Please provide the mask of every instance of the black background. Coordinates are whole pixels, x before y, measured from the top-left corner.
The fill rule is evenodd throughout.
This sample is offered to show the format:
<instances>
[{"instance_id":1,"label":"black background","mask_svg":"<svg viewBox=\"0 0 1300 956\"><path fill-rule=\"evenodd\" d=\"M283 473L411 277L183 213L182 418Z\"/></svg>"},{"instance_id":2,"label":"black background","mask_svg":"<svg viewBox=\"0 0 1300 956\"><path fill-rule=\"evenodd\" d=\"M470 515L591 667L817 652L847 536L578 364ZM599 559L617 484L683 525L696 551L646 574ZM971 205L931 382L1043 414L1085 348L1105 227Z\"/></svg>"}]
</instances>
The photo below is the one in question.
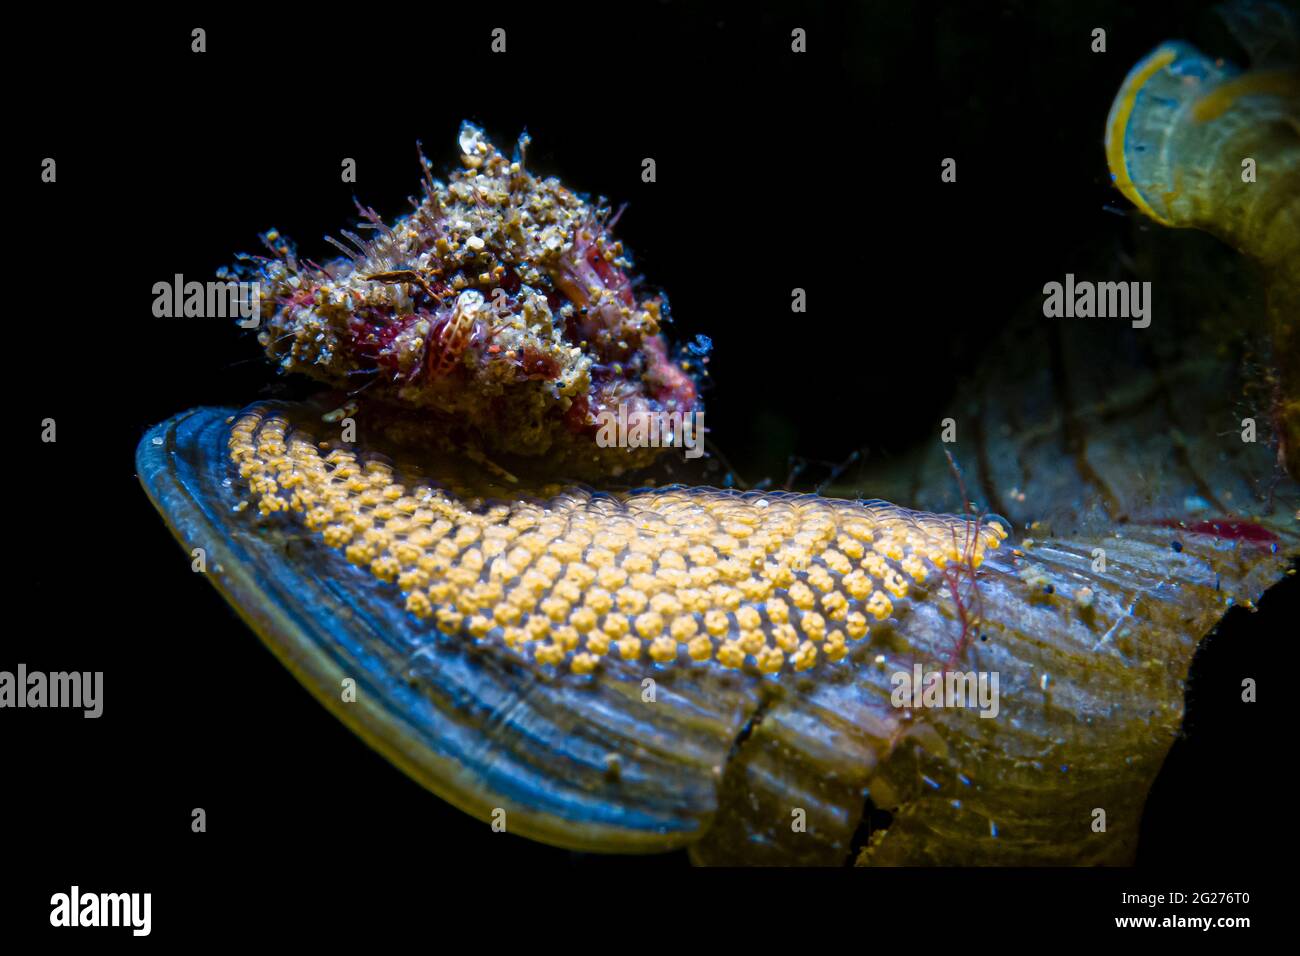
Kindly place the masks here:
<instances>
[{"instance_id":1,"label":"black background","mask_svg":"<svg viewBox=\"0 0 1300 956\"><path fill-rule=\"evenodd\" d=\"M322 236L354 224L353 195L391 220L418 189L417 139L438 168L452 168L460 119L476 120L504 148L526 127L533 138L529 166L628 207L618 227L648 284L670 294L677 341L705 333L715 342L707 413L712 436L746 479L784 482L793 456L824 462L901 452L936 421L949 395L912 388L909 402L896 401L920 361L942 379L986 358L1007 318L1085 256L1126 249L1136 225L1110 184L1100 143L1107 108L1127 69L1160 40L1180 36L1233 52L1208 4L877 3L711 8L674 4L474 10L367 8L274 15L253 5L180 15L44 18L11 33L10 176L21 206L12 224L6 350L21 450L9 473L13 589L1 668L104 670L106 712L98 721L55 710L2 714L5 875L19 895L6 925L48 925L48 895L70 886L152 889L156 930L215 920L197 891L218 886L281 901L310 899L321 920L361 891L421 894L449 879L492 882L521 868L619 868L621 880L646 879L638 870L684 865L684 854L631 859L572 854L497 833L433 798L373 753L307 695L188 564L137 485L133 451L145 428L195 404L241 405L286 386L259 359L255 341L226 322L154 319L151 286L178 273L202 281L275 225L314 259L332 255ZM1274 824L1249 795L1273 788L1265 718L1233 702L1242 675L1261 676L1295 617L1298 590L1291 581L1268 596L1259 616L1235 610L1202 649L1193 673L1188 724L1149 802L1139 862L1150 869L1119 879L1129 889L1158 874L1209 873L1220 890L1250 885ZM1109 920L1113 893L1080 907L1095 884L1061 876L1069 922ZM790 289L807 289L811 313L791 317ZM58 184L38 183L42 157L58 159ZM58 420L57 445L35 439L42 418ZM1051 881L996 882L1022 898ZM939 161L958 158L958 184L939 182ZM508 54L490 54L490 30L507 28ZM1109 53L1089 52L1092 27L1107 28ZM790 29L808 30L808 54L790 53ZM358 184L340 183L341 158L357 159ZM190 833L191 808L207 809L208 833ZM190 53L192 27L206 27L208 53ZM659 181L641 183L641 158L655 157ZM954 878L930 875L906 884L918 891Z\"/></svg>"}]
</instances>

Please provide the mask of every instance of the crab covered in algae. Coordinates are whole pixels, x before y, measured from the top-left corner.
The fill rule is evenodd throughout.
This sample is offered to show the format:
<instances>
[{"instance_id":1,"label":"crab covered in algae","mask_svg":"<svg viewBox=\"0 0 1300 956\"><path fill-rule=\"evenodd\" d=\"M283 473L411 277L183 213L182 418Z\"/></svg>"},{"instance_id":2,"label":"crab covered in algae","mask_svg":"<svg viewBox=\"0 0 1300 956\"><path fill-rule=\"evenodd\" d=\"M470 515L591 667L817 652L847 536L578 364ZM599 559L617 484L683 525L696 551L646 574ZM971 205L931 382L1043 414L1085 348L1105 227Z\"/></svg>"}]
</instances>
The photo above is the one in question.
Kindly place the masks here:
<instances>
[{"instance_id":1,"label":"crab covered in algae","mask_svg":"<svg viewBox=\"0 0 1300 956\"><path fill-rule=\"evenodd\" d=\"M369 237L342 231L351 247L330 239L346 256L321 265L299 258L291 241L273 230L262 237L275 258L247 257L236 272L261 284L260 312L268 318L258 340L284 371L302 373L407 412L392 430L413 444L480 448L490 456L544 457L555 472L583 476L618 473L648 464L657 448L604 447L595 440L601 413L619 414L634 429L640 420L695 412L699 402L692 361L673 359L661 330L669 315L663 295L639 298L627 272L631 263L611 232L617 217L551 178L538 178L525 168L526 135L508 160L472 124L464 123L458 136L462 167L444 183L434 179L422 152L423 194L410 213L389 226L370 208L359 206Z\"/></svg>"}]
</instances>

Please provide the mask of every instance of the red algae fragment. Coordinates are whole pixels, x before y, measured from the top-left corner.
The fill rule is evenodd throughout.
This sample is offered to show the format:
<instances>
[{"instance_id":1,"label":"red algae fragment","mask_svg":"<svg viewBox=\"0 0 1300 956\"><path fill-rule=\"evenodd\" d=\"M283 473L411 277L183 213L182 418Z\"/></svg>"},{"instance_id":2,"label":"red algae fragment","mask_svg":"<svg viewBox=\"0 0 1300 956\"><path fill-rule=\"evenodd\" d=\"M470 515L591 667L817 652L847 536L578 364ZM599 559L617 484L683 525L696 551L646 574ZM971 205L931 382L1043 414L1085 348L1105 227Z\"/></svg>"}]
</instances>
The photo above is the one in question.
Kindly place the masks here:
<instances>
[{"instance_id":1,"label":"red algae fragment","mask_svg":"<svg viewBox=\"0 0 1300 956\"><path fill-rule=\"evenodd\" d=\"M1154 523L1159 526L1177 528L1191 534L1202 534L1225 540L1231 540L1264 545L1277 543L1279 539L1277 535L1263 526L1248 521L1224 519L1201 520L1193 523L1178 522L1170 519L1166 519Z\"/></svg>"}]
</instances>

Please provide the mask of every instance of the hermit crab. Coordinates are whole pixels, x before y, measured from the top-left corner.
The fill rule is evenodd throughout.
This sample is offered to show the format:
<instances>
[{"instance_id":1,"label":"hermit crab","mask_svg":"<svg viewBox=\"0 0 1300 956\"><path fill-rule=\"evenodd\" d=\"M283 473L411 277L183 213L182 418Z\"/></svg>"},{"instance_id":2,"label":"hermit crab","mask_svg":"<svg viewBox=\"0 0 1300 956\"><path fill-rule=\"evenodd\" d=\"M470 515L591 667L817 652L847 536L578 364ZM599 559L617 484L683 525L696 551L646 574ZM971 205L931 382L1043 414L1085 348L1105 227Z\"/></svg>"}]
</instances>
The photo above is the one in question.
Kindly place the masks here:
<instances>
[{"instance_id":1,"label":"hermit crab","mask_svg":"<svg viewBox=\"0 0 1300 956\"><path fill-rule=\"evenodd\" d=\"M1254 603L1298 554L1296 318L1300 315L1300 111L1294 70L1234 72L1185 45L1165 45L1135 67L1119 93L1107 127L1106 154L1117 188L1155 222L1212 230L1265 266L1277 379L1263 406L1280 436L1275 447L1217 438L1242 383L1187 329L1159 358L1159 375L1084 326L1065 329L1068 395L1050 378L1043 354L1024 348L966 385L953 407L973 408L978 424L972 486L955 484L948 453L936 443L872 477L881 501L648 483L643 474L664 449L597 442L599 415L620 413L631 423L699 410L701 363L665 339L666 300L637 293L608 209L528 170L525 140L509 159L468 123L459 133L461 170L440 183L423 157L424 196L395 224L363 207L368 237L344 232L343 257L317 266L276 231L238 269L261 286L261 345L276 364L355 394L352 401L191 409L149 430L139 445L137 468L146 491L181 544L208 549L214 586L317 699L407 775L472 816L558 847L638 853L684 847L701 864L1086 864L1131 862L1145 796L1182 722L1184 680L1198 642L1232 604ZM924 694L898 694L898 674L997 675L996 707L927 706ZM859 846L854 835L876 809L892 815ZM1169 382L1213 381L1170 402ZM1255 160L1257 181L1241 180L1242 157Z\"/></svg>"}]
</instances>

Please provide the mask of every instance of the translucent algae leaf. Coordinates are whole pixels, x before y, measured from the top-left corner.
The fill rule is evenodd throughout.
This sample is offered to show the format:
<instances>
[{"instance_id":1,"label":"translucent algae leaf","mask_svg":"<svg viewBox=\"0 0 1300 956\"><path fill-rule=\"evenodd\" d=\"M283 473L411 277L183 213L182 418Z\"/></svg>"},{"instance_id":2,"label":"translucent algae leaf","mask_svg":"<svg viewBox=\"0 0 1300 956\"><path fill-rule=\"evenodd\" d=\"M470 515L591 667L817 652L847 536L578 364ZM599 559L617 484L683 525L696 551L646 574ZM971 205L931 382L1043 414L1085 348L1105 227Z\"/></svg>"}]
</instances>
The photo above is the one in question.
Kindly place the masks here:
<instances>
[{"instance_id":1,"label":"translucent algae leaf","mask_svg":"<svg viewBox=\"0 0 1300 956\"><path fill-rule=\"evenodd\" d=\"M141 480L183 545L207 547L215 584L295 675L345 723L423 785L484 821L505 808L513 831L568 847L633 852L690 845L699 862L844 862L868 797L898 814L871 851L873 862L1121 862L1130 856L1144 794L1180 724L1183 678L1198 639L1231 601L1250 601L1282 573L1296 536L1283 533L1250 544L1159 527L1051 544L1018 556L993 522L977 531L963 519L921 515L878 503L687 488L601 493L579 488L502 489L470 464L390 464L361 450L307 442L303 425L319 421L320 408L280 406L232 416L228 410L198 409L158 426L140 443ZM1000 674L999 712L990 720L972 708L900 709L891 702L894 673L959 660L961 670ZM328 483L339 486L331 516L357 520L357 539L378 526L383 553L329 546L319 500L259 508L249 502L325 489L304 476L333 456ZM983 617L974 633L945 567L977 574ZM1094 839L1084 812L1101 804L1112 814L1107 838ZM275 469L275 483L246 498L261 477L241 448ZM343 703L339 687L347 676L357 681L357 702ZM431 579L402 577L441 554ZM411 595L431 587L440 601L412 606ZM537 590L533 609L520 613L520 588ZM654 654L655 638L673 638L673 654ZM806 833L790 829L794 810L806 812ZM477 610L491 612L486 630L468 624ZM763 666L770 648L782 650L782 667ZM739 663L720 651L731 641L745 653ZM1096 546L1108 551L1104 571L1094 570ZM692 642L703 636L712 654L692 654ZM415 532L434 531L442 551ZM594 607L599 628L580 618ZM801 668L805 644L817 654Z\"/></svg>"}]
</instances>

